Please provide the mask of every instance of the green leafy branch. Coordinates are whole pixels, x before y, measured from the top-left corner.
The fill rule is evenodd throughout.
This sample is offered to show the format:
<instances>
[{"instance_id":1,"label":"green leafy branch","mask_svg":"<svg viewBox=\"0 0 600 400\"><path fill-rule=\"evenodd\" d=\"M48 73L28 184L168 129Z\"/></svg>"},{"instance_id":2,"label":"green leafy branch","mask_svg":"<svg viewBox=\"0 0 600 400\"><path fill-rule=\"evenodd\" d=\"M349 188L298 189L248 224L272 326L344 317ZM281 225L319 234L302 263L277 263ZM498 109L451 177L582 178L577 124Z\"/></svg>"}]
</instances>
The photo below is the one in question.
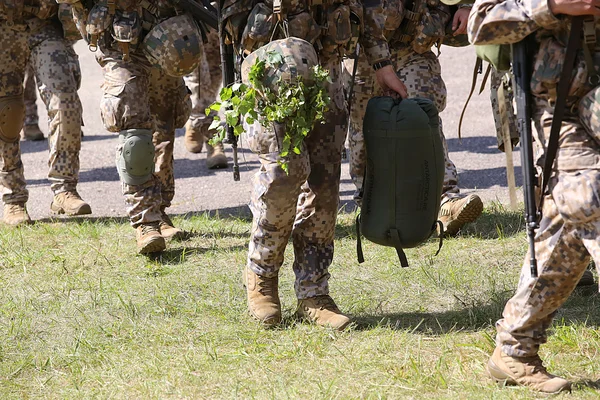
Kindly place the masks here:
<instances>
[{"instance_id":1,"label":"green leafy branch","mask_svg":"<svg viewBox=\"0 0 600 400\"><path fill-rule=\"evenodd\" d=\"M266 60L257 60L249 72L249 85L238 83L223 88L220 92L219 100L206 109L207 116L213 111L218 112L224 110L223 114L226 124L232 127L235 135L239 136L244 130L243 123L252 124L257 120L264 128L273 129L273 123L280 123L284 125L285 133L280 151L280 164L283 170L288 173L287 157L292 153L299 154L303 141L312 129L316 123L324 123L330 100L324 84L330 80L328 71L319 66L312 67L312 80L310 84L306 84L300 75L294 82L279 80L276 85L276 89L272 90L264 85L263 81L267 68L277 68L285 61L280 53L272 52L267 54ZM226 127L221 123L221 119L217 114L209 128L217 131L213 139L217 142L223 140L226 136Z\"/></svg>"}]
</instances>

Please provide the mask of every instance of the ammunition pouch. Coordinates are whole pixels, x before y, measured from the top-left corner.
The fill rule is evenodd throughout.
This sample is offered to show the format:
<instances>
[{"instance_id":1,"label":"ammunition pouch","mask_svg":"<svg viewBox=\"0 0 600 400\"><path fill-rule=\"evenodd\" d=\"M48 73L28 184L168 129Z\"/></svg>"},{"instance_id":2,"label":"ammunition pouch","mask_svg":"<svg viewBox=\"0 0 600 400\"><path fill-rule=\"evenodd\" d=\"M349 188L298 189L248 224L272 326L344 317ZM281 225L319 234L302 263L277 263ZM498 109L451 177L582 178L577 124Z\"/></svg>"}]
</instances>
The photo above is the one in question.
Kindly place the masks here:
<instances>
[{"instance_id":1,"label":"ammunition pouch","mask_svg":"<svg viewBox=\"0 0 600 400\"><path fill-rule=\"evenodd\" d=\"M17 142L20 138L20 131L21 131L25 116L25 106L22 93L21 95L4 97L0 98L0 140L9 143Z\"/></svg>"},{"instance_id":2,"label":"ammunition pouch","mask_svg":"<svg viewBox=\"0 0 600 400\"><path fill-rule=\"evenodd\" d=\"M253 8L248 17L247 23L242 33L241 42L244 53L248 54L260 47L269 42L275 27L275 15L273 12L272 8L263 3L258 3Z\"/></svg>"},{"instance_id":3,"label":"ammunition pouch","mask_svg":"<svg viewBox=\"0 0 600 400\"><path fill-rule=\"evenodd\" d=\"M117 10L112 22L112 37L118 44L123 54L123 60L128 62L130 51L131 51L130 47L137 45L142 34L141 22L138 13L134 11L132 12Z\"/></svg>"},{"instance_id":4,"label":"ammunition pouch","mask_svg":"<svg viewBox=\"0 0 600 400\"><path fill-rule=\"evenodd\" d=\"M66 40L71 41L75 41L79 40L83 38L81 33L76 24L72 5L64 3L60 3L58 7L58 18L61 24L63 31L63 36Z\"/></svg>"}]
</instances>

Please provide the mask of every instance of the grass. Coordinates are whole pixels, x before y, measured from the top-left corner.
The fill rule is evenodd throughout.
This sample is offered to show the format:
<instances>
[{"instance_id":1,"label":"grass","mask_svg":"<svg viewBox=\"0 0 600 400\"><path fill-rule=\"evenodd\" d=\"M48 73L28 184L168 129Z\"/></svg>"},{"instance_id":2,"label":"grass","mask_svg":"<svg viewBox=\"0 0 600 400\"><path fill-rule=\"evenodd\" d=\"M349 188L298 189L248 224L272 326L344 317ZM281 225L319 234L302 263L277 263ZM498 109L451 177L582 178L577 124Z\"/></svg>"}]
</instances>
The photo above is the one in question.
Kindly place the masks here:
<instances>
[{"instance_id":1,"label":"grass","mask_svg":"<svg viewBox=\"0 0 600 400\"><path fill-rule=\"evenodd\" d=\"M183 399L188 398L299 398L316 399L377 398L520 399L536 398L536 394L524 388L499 388L485 376L484 365L493 348L494 324L516 285L520 266L527 247L521 214L493 205L458 238L446 240L438 257L436 239L407 252L410 268L401 269L394 250L363 242L366 262L356 263L353 215L340 214L336 231L336 255L330 271L332 296L356 321L350 330L340 333L294 321L293 314L296 303L293 291L292 250L288 247L280 283L285 321L279 329L264 330L247 315L240 270L244 267L250 222L247 218L198 216L175 218L175 223L190 232L186 240L170 243L170 250L155 260L135 255L134 231L122 220L51 220L18 230L0 227L0 399L23 398ZM548 343L541 353L551 371L578 382L574 398L598 399L600 332L600 298L596 289L578 290L558 314Z\"/></svg>"}]
</instances>

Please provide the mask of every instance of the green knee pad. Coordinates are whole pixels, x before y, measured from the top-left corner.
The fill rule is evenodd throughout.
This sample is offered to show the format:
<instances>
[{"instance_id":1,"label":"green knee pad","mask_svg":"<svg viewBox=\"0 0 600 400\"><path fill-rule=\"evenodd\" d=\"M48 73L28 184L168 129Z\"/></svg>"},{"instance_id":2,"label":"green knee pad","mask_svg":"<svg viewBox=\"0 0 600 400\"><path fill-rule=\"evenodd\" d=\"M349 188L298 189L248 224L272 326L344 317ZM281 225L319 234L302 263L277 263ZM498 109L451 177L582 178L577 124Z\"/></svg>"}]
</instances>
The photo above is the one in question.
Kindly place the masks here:
<instances>
[{"instance_id":1,"label":"green knee pad","mask_svg":"<svg viewBox=\"0 0 600 400\"><path fill-rule=\"evenodd\" d=\"M152 140L152 131L145 129L131 129L122 131L119 136L121 145L117 153L116 161L117 167L121 180L125 183L131 185L140 185L149 181L154 171L154 163L155 149Z\"/></svg>"}]
</instances>

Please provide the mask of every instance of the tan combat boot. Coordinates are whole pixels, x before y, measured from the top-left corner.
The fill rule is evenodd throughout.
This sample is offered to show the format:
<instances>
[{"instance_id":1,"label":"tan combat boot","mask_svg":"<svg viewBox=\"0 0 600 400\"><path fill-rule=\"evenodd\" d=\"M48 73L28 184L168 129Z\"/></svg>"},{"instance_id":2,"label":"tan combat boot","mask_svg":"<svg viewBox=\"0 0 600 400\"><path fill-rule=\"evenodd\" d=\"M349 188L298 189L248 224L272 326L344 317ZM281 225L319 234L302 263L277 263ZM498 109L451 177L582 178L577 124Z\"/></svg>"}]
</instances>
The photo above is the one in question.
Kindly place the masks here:
<instances>
[{"instance_id":1,"label":"tan combat boot","mask_svg":"<svg viewBox=\"0 0 600 400\"><path fill-rule=\"evenodd\" d=\"M193 129L190 122L188 121L185 126L184 143L187 151L193 153L199 153L202 151L203 145L205 138L201 131Z\"/></svg>"},{"instance_id":2,"label":"tan combat boot","mask_svg":"<svg viewBox=\"0 0 600 400\"><path fill-rule=\"evenodd\" d=\"M345 329L349 325L351 321L349 317L341 313L341 312L331 297L327 295L322 295L300 300L299 299L296 314L299 318L310 321L318 325L332 328L341 331Z\"/></svg>"},{"instance_id":3,"label":"tan combat boot","mask_svg":"<svg viewBox=\"0 0 600 400\"><path fill-rule=\"evenodd\" d=\"M58 214L64 214L72 216L79 215L87 215L92 213L90 205L84 201L83 201L77 191L65 191L54 195L50 210Z\"/></svg>"},{"instance_id":4,"label":"tan combat boot","mask_svg":"<svg viewBox=\"0 0 600 400\"><path fill-rule=\"evenodd\" d=\"M13 226L17 226L26 224L30 224L32 222L29 216L24 203L14 203L10 204L5 204L3 210L3 222L8 225Z\"/></svg>"},{"instance_id":5,"label":"tan combat boot","mask_svg":"<svg viewBox=\"0 0 600 400\"><path fill-rule=\"evenodd\" d=\"M443 236L455 236L461 228L467 223L475 221L481 214L483 210L483 203L479 196L472 194L462 198L451 199L441 206L439 214L439 219L442 223L444 228Z\"/></svg>"},{"instance_id":6,"label":"tan combat boot","mask_svg":"<svg viewBox=\"0 0 600 400\"><path fill-rule=\"evenodd\" d=\"M29 125L24 125L21 134L22 139L29 141L38 141L45 140L45 137L43 133L40 129L38 125L39 124L33 124Z\"/></svg>"},{"instance_id":7,"label":"tan combat boot","mask_svg":"<svg viewBox=\"0 0 600 400\"><path fill-rule=\"evenodd\" d=\"M208 140L206 144L207 150L207 157L206 164L209 169L219 169L228 167L228 163L227 158L224 152L224 148L222 143L218 143L213 146L208 143Z\"/></svg>"},{"instance_id":8,"label":"tan combat boot","mask_svg":"<svg viewBox=\"0 0 600 400\"><path fill-rule=\"evenodd\" d=\"M564 379L548 373L541 360L538 355L530 357L511 357L504 353L497 347L488 362L487 367L487 372L493 380L501 384L526 386L538 391L545 393L553 394L565 391L569 391L571 387L571 383Z\"/></svg>"},{"instance_id":9,"label":"tan combat boot","mask_svg":"<svg viewBox=\"0 0 600 400\"><path fill-rule=\"evenodd\" d=\"M249 267L245 267L243 277L247 292L248 307L251 315L266 326L271 327L281 322L281 306L278 294L278 277L269 278L257 275Z\"/></svg>"},{"instance_id":10,"label":"tan combat boot","mask_svg":"<svg viewBox=\"0 0 600 400\"><path fill-rule=\"evenodd\" d=\"M161 211L161 220L159 224L159 228L162 236L166 239L173 238L177 239L181 238L184 234L183 230L174 226L173 222L163 209Z\"/></svg>"},{"instance_id":11,"label":"tan combat boot","mask_svg":"<svg viewBox=\"0 0 600 400\"><path fill-rule=\"evenodd\" d=\"M166 249L166 245L165 240L160 231L159 227L159 223L152 223L148 224L141 224L136 229L136 235L138 251L141 254L146 254L160 252Z\"/></svg>"}]
</instances>

